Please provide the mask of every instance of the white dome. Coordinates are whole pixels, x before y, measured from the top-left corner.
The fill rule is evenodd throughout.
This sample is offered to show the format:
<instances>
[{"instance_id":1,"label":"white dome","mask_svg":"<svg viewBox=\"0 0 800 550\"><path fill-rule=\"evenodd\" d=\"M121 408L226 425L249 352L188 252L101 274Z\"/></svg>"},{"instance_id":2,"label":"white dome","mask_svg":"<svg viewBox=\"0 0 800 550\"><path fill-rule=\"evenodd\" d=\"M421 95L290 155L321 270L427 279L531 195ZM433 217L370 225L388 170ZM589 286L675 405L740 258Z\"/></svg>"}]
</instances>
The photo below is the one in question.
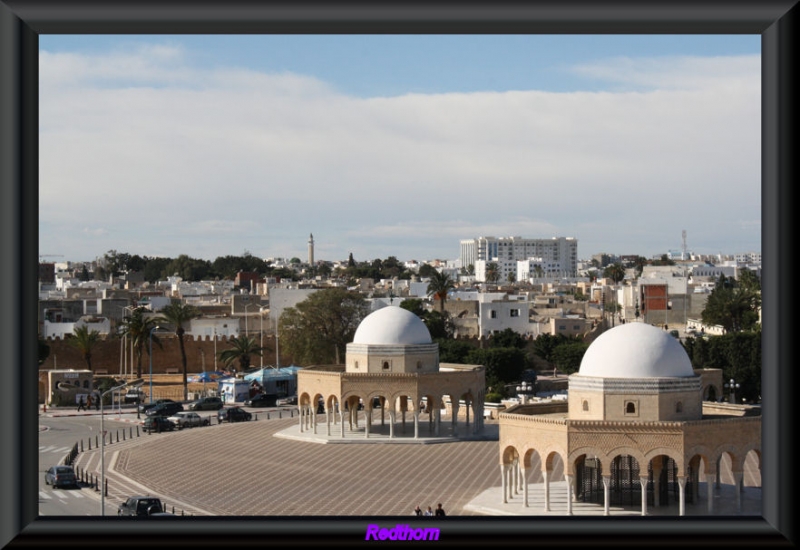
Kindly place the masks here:
<instances>
[{"instance_id":1,"label":"white dome","mask_svg":"<svg viewBox=\"0 0 800 550\"><path fill-rule=\"evenodd\" d=\"M603 333L588 348L581 362L579 375L609 378L642 378L693 377L694 373L689 357L678 340L665 331L646 323L634 322L620 325Z\"/></svg>"},{"instance_id":2,"label":"white dome","mask_svg":"<svg viewBox=\"0 0 800 550\"><path fill-rule=\"evenodd\" d=\"M353 343L377 345L407 345L430 344L431 340L430 333L422 320L415 314L397 306L386 306L372 313L363 319L355 333Z\"/></svg>"}]
</instances>

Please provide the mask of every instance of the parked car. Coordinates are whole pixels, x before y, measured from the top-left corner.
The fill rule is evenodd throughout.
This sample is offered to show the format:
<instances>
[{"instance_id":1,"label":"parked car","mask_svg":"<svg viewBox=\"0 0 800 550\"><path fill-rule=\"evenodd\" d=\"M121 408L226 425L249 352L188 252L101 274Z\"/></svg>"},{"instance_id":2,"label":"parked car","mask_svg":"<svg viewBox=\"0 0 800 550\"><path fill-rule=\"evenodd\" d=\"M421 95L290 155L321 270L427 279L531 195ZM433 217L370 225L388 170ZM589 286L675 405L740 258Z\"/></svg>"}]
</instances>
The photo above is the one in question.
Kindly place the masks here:
<instances>
[{"instance_id":1,"label":"parked car","mask_svg":"<svg viewBox=\"0 0 800 550\"><path fill-rule=\"evenodd\" d=\"M143 429L149 433L153 431L159 432L175 430L177 427L175 423L164 416L159 416L155 415L153 416L149 416L144 420Z\"/></svg>"},{"instance_id":2,"label":"parked car","mask_svg":"<svg viewBox=\"0 0 800 550\"><path fill-rule=\"evenodd\" d=\"M167 419L175 424L178 429L181 429L189 427L197 427L210 425L210 418L200 416L198 413L189 411L180 411L167 418Z\"/></svg>"},{"instance_id":3,"label":"parked car","mask_svg":"<svg viewBox=\"0 0 800 550\"><path fill-rule=\"evenodd\" d=\"M67 486L75 487L78 486L78 480L73 467L68 465L57 465L49 468L45 473L44 479L46 485L51 485L55 488Z\"/></svg>"},{"instance_id":4,"label":"parked car","mask_svg":"<svg viewBox=\"0 0 800 550\"><path fill-rule=\"evenodd\" d=\"M163 515L166 513L163 505L159 498L148 496L132 496L118 506L118 516L135 516L139 517L157 515Z\"/></svg>"},{"instance_id":5,"label":"parked car","mask_svg":"<svg viewBox=\"0 0 800 550\"><path fill-rule=\"evenodd\" d=\"M174 403L175 401L171 399L158 399L150 403L141 403L138 408L139 412L146 413L147 410L159 404L164 403Z\"/></svg>"},{"instance_id":6,"label":"parked car","mask_svg":"<svg viewBox=\"0 0 800 550\"><path fill-rule=\"evenodd\" d=\"M184 410L183 405L177 402L158 403L144 412L148 416L161 416L168 417L179 411Z\"/></svg>"},{"instance_id":7,"label":"parked car","mask_svg":"<svg viewBox=\"0 0 800 550\"><path fill-rule=\"evenodd\" d=\"M297 404L297 397L295 394L294 396L290 396L281 398L276 401L276 405L278 406L295 405Z\"/></svg>"},{"instance_id":8,"label":"parked car","mask_svg":"<svg viewBox=\"0 0 800 550\"><path fill-rule=\"evenodd\" d=\"M239 407L227 407L218 411L218 420L220 423L225 422L235 422L250 421L252 418L252 414Z\"/></svg>"},{"instance_id":9,"label":"parked car","mask_svg":"<svg viewBox=\"0 0 800 550\"><path fill-rule=\"evenodd\" d=\"M202 410L218 410L222 409L224 405L220 397L205 397L193 402L188 405L188 409L193 411Z\"/></svg>"},{"instance_id":10,"label":"parked car","mask_svg":"<svg viewBox=\"0 0 800 550\"><path fill-rule=\"evenodd\" d=\"M271 407L276 406L277 395L273 394L258 393L252 397L244 401L244 405L250 407Z\"/></svg>"}]
</instances>

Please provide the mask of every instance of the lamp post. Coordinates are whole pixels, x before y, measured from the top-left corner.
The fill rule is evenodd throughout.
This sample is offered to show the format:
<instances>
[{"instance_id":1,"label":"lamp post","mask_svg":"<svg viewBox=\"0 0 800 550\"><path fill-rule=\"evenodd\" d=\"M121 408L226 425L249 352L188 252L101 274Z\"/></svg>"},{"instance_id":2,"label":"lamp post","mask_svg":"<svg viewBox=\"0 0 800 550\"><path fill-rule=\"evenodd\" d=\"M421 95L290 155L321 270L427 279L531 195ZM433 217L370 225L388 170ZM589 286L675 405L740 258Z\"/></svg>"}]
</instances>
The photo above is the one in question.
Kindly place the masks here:
<instances>
[{"instance_id":1,"label":"lamp post","mask_svg":"<svg viewBox=\"0 0 800 550\"><path fill-rule=\"evenodd\" d=\"M263 308L260 308L259 312L260 316L260 346L262 349L260 359L260 366L263 370L263 337L264 333L263 328Z\"/></svg>"},{"instance_id":2,"label":"lamp post","mask_svg":"<svg viewBox=\"0 0 800 550\"><path fill-rule=\"evenodd\" d=\"M139 379L134 381L128 382L111 388L100 394L101 429L101 436L102 440L101 445L101 489L101 515L105 516L105 460L104 456L105 440L106 433L104 427L104 397L108 394L129 386L141 386L143 380Z\"/></svg>"},{"instance_id":3,"label":"lamp post","mask_svg":"<svg viewBox=\"0 0 800 550\"><path fill-rule=\"evenodd\" d=\"M216 328L215 326L213 330L214 340L214 370L216 373L217 369L217 333Z\"/></svg>"},{"instance_id":4,"label":"lamp post","mask_svg":"<svg viewBox=\"0 0 800 550\"><path fill-rule=\"evenodd\" d=\"M162 328L159 326L154 326L149 333L149 403L153 403L153 367L152 344L153 332Z\"/></svg>"},{"instance_id":5,"label":"lamp post","mask_svg":"<svg viewBox=\"0 0 800 550\"><path fill-rule=\"evenodd\" d=\"M528 402L535 392L535 388L534 385L524 380L521 384L516 387L516 390L522 404L527 404Z\"/></svg>"},{"instance_id":6,"label":"lamp post","mask_svg":"<svg viewBox=\"0 0 800 550\"><path fill-rule=\"evenodd\" d=\"M740 388L740 384L736 383L732 377L724 386L725 388L730 390L730 394L729 401L731 404L735 404L736 400L735 393L738 388Z\"/></svg>"}]
</instances>

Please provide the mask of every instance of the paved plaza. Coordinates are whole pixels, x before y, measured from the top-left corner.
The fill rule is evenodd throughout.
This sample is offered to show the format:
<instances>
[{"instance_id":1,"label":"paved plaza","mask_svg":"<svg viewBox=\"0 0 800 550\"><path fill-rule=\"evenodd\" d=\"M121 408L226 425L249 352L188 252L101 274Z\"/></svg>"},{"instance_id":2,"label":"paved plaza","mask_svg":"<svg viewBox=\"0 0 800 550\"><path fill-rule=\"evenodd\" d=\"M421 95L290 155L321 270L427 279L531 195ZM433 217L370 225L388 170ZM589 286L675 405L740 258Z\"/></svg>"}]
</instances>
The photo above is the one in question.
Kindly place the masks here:
<instances>
[{"instance_id":1,"label":"paved plaza","mask_svg":"<svg viewBox=\"0 0 800 550\"><path fill-rule=\"evenodd\" d=\"M521 492L503 504L496 421L487 420L483 434L461 441L450 437L449 422L443 422L438 437L430 433L427 422L420 422L419 440L414 439L413 422L406 423L405 430L395 425L395 438L390 440L387 429L376 416L369 437L365 437L363 425L341 438L341 425L333 425L329 436L321 414L316 430L299 431L299 417L260 413L256 421L132 437L105 445L109 502L116 503L133 494L147 493L158 495L170 506L187 514L203 516L408 516L418 503L423 509L441 502L449 516L562 516L566 514L566 489L562 465L557 465L551 484L551 509L545 512L540 473L530 473L528 507L524 507ZM751 467L746 473L740 509L731 482L723 473L721 489L714 491L714 515L762 515L760 480ZM75 463L79 468L100 474L100 454L96 448L80 453ZM701 481L699 502L686 504L686 516L708 515L705 483ZM573 515L604 515L603 505L573 503ZM678 504L662 507L648 507L648 515L678 515ZM610 515L641 515L640 507L611 507ZM457 433L463 437L472 430L461 422ZM133 424L127 432L135 435L136 429Z\"/></svg>"}]
</instances>

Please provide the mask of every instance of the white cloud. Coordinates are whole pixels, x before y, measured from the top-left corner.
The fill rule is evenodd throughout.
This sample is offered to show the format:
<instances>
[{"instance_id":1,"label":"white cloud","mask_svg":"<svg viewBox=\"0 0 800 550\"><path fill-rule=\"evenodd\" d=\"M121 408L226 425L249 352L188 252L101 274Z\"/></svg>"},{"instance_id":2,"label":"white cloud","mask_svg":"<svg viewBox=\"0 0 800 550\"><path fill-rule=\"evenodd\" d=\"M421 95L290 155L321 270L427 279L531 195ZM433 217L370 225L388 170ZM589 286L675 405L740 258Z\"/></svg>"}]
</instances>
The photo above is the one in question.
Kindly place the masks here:
<instances>
[{"instance_id":1,"label":"white cloud","mask_svg":"<svg viewBox=\"0 0 800 550\"><path fill-rule=\"evenodd\" d=\"M731 217L752 220L760 212L760 73L758 57L621 59L574 68L576 72L612 81L621 91L558 93L531 91L435 94L360 99L343 95L314 77L289 73L265 74L243 69L199 69L188 66L186 52L176 47L144 47L133 52L93 56L41 53L40 217L57 227L100 226L134 253L158 240L173 257L201 244L209 259L247 249L260 256L302 254L308 233L313 231L338 259L360 245L367 256L457 257L459 240L481 235L572 236L579 239L581 256L603 250L627 253L646 247L665 249L688 223L702 226L711 241L716 230L737 226L740 231L759 231ZM630 226L651 228L633 242ZM44 231L40 238L44 248L52 237ZM107 248L124 249L110 240ZM613 250L623 244L636 250Z\"/></svg>"}]
</instances>

